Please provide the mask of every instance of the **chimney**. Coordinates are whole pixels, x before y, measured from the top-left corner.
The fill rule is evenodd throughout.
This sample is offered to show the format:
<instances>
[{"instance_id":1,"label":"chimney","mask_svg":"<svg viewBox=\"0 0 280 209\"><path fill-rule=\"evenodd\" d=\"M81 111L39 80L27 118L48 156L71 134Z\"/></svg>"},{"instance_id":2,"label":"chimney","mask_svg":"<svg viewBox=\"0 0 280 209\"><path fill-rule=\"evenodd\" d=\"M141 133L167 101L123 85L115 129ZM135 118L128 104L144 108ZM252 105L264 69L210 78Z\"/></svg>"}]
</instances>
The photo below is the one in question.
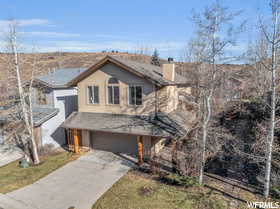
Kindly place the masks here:
<instances>
[{"instance_id":1,"label":"chimney","mask_svg":"<svg viewBox=\"0 0 280 209\"><path fill-rule=\"evenodd\" d=\"M166 64L162 64L162 67L163 77L168 80L175 81L175 64L173 63L170 63Z\"/></svg>"}]
</instances>

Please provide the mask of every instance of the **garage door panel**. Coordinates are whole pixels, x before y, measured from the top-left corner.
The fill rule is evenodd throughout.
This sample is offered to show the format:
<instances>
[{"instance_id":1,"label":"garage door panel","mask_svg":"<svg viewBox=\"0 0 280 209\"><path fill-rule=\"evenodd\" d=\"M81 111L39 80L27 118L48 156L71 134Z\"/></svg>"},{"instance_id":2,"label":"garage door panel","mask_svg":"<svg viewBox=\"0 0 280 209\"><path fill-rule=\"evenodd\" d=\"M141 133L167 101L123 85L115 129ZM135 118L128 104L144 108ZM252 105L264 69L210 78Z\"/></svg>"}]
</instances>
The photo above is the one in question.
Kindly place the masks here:
<instances>
[{"instance_id":1,"label":"garage door panel","mask_svg":"<svg viewBox=\"0 0 280 209\"><path fill-rule=\"evenodd\" d=\"M121 134L106 133L98 132L91 132L91 148L107 151L118 153L137 154L137 143L136 136Z\"/></svg>"}]
</instances>

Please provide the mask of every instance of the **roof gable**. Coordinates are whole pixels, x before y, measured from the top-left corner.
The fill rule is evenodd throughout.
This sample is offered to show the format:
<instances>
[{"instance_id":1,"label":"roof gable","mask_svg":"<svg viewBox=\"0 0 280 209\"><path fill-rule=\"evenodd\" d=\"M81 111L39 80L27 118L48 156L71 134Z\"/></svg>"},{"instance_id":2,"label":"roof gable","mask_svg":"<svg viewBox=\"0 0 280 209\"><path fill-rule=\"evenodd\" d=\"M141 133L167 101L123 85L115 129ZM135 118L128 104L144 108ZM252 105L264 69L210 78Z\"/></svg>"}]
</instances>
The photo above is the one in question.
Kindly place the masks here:
<instances>
[{"instance_id":1,"label":"roof gable","mask_svg":"<svg viewBox=\"0 0 280 209\"><path fill-rule=\"evenodd\" d=\"M160 71L160 67L150 65L131 61L115 57L110 56L106 56L87 70L82 73L67 84L71 86L75 85L89 76L93 73L98 70L109 62L116 65L121 68L130 72L140 77L145 79L158 86L163 86L167 85L174 84L174 82L164 79Z\"/></svg>"}]
</instances>

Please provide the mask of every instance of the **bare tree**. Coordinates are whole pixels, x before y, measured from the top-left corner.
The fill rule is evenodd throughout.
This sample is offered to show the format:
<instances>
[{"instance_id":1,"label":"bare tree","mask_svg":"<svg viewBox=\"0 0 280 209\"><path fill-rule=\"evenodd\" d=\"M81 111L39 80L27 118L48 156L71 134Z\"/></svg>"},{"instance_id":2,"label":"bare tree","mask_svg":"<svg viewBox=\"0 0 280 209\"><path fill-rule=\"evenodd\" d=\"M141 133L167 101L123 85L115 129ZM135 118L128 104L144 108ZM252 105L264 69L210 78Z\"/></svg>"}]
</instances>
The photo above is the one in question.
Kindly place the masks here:
<instances>
[{"instance_id":1,"label":"bare tree","mask_svg":"<svg viewBox=\"0 0 280 209\"><path fill-rule=\"evenodd\" d=\"M33 160L34 160L34 164L39 164L40 162L38 154L37 147L35 140L33 126L33 120L32 97L32 86L34 70L35 67L33 62L33 66L31 66L32 70L30 82L30 84L26 85L27 84L24 85L22 80L21 73L21 67L19 59L18 45L17 36L18 38L17 27L17 23L15 20L11 20L9 24L9 30L7 34L7 42L8 48L12 57L10 65L14 71L16 76L17 86L17 88L19 96L21 111L22 119L24 123L25 128L27 132L31 143ZM29 86L26 89L25 86Z\"/></svg>"},{"instance_id":2,"label":"bare tree","mask_svg":"<svg viewBox=\"0 0 280 209\"><path fill-rule=\"evenodd\" d=\"M232 13L226 7L222 7L218 1L206 8L202 14L198 14L194 13L192 19L196 26L196 37L192 41L192 45L196 58L196 62L201 64L200 67L201 72L199 76L203 76L205 79L199 79L201 90L201 108L202 114L201 116L202 120L201 124L202 130L202 139L200 145L201 155L199 177L199 183L203 184L203 178L205 159L205 154L208 131L208 127L212 114L212 104L211 106L212 99L217 83L217 75L219 68L217 64L226 61L226 51L229 46L235 44L234 40L236 33L243 27L243 23L237 28L233 27L232 20L241 13L240 12Z\"/></svg>"},{"instance_id":3,"label":"bare tree","mask_svg":"<svg viewBox=\"0 0 280 209\"><path fill-rule=\"evenodd\" d=\"M269 103L270 115L268 131L266 146L266 157L265 174L265 178L263 195L267 198L269 194L270 186L271 167L274 136L276 120L275 117L276 107L277 101L276 94L278 75L278 55L279 57L278 51L280 40L279 34L280 34L279 28L279 24L280 0L270 0L271 18L270 22L266 23L260 18L260 28L264 35L266 40L269 45L269 60L261 60L261 64L265 67L270 74L271 78L270 79L270 89L269 96L270 94Z\"/></svg>"},{"instance_id":4,"label":"bare tree","mask_svg":"<svg viewBox=\"0 0 280 209\"><path fill-rule=\"evenodd\" d=\"M246 53L246 59L250 65L250 66L254 69L249 71L250 75L249 79L251 80L250 86L249 88L245 90L246 97L248 98L257 99L261 99L266 93L269 88L270 81L270 77L268 73L267 74L267 70L262 63L262 62L266 62L268 59L268 47L269 43L268 43L264 34L262 30L260 30L260 34L257 38L257 39L253 41L248 44L248 49Z\"/></svg>"}]
</instances>

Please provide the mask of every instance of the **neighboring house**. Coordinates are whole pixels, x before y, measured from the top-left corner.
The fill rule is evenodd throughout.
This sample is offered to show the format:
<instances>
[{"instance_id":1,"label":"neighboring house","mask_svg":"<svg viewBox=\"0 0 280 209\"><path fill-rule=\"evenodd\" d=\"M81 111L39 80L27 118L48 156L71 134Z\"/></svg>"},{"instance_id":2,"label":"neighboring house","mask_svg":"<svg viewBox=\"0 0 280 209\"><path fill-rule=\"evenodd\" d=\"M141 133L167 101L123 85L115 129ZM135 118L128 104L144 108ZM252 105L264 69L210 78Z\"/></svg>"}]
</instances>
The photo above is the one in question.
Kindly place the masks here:
<instances>
[{"instance_id":1,"label":"neighboring house","mask_svg":"<svg viewBox=\"0 0 280 209\"><path fill-rule=\"evenodd\" d=\"M225 95L226 101L238 101L242 99L243 82L238 79L234 78L235 77L231 77L225 82L224 87L225 91Z\"/></svg>"},{"instance_id":2,"label":"neighboring house","mask_svg":"<svg viewBox=\"0 0 280 209\"><path fill-rule=\"evenodd\" d=\"M225 102L240 101L242 98L242 94L244 87L244 82L232 76L225 79L224 80L221 86L222 90L222 98Z\"/></svg>"},{"instance_id":3,"label":"neighboring house","mask_svg":"<svg viewBox=\"0 0 280 209\"><path fill-rule=\"evenodd\" d=\"M162 68L157 66L127 60L116 57L107 56L69 82L69 86L78 87L78 111L71 114L62 125L68 132L67 136L68 144L73 145L75 152L79 152L79 146L83 146L98 149L119 153L138 155L139 163L143 158L149 158L153 152L156 153L163 147L167 139L172 139L184 136L190 124L194 119L194 114L189 107L187 112L184 106L185 94L190 95L191 89L185 85L186 79L177 74L173 63L163 64Z\"/></svg>"},{"instance_id":4,"label":"neighboring house","mask_svg":"<svg viewBox=\"0 0 280 209\"><path fill-rule=\"evenodd\" d=\"M33 100L33 107L34 129L35 138L39 147L41 147L47 144L51 144L58 147L66 143L65 138L65 132L63 128L60 128L61 123L64 122L65 118L69 116L73 111L77 111L77 89L74 87L70 87L66 84L73 79L86 70L85 68L71 68L67 69L58 69L52 72L47 75L41 76L36 77L33 82L33 90L32 94Z\"/></svg>"}]
</instances>

